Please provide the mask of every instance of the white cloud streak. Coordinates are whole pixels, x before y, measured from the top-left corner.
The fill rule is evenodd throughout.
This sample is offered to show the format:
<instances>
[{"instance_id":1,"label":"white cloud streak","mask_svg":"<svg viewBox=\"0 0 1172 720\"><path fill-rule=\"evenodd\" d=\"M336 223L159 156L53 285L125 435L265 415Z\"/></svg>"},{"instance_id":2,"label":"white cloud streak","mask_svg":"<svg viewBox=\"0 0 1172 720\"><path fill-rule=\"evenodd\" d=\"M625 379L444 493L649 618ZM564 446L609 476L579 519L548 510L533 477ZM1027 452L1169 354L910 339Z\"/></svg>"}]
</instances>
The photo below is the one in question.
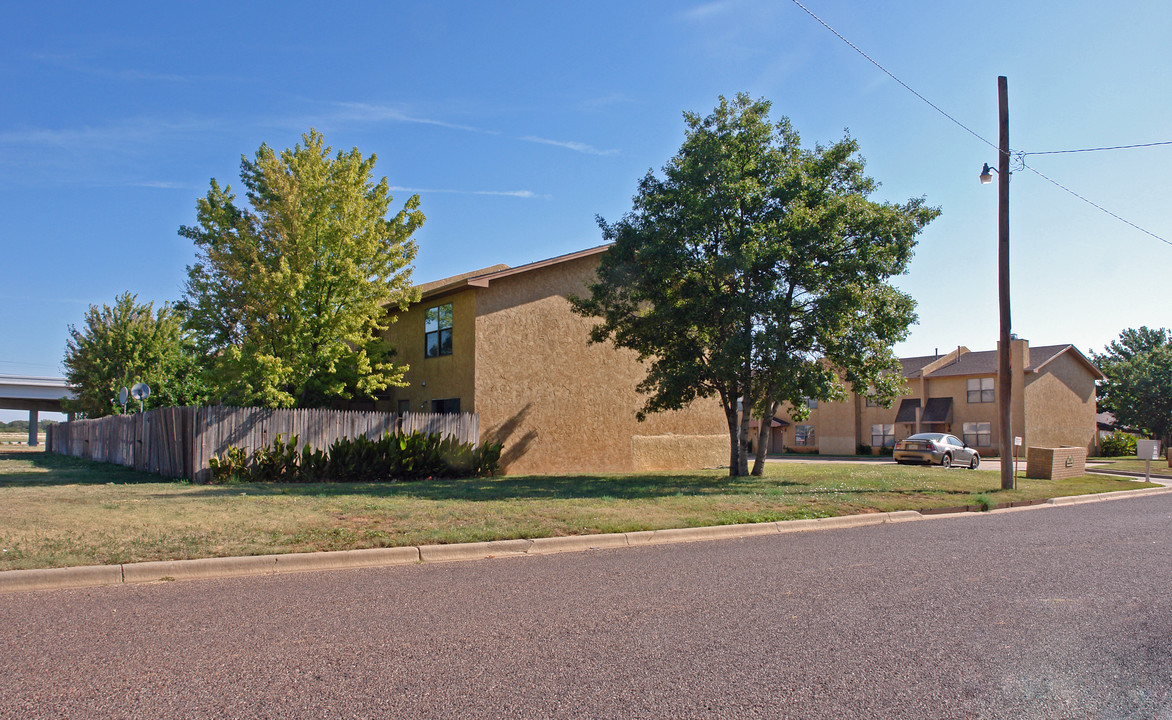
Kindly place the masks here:
<instances>
[{"instance_id":1,"label":"white cloud streak","mask_svg":"<svg viewBox=\"0 0 1172 720\"><path fill-rule=\"evenodd\" d=\"M468 190L406 187L400 186L389 186L389 190L398 192L460 194L465 195L496 196L513 197L527 199L549 199L549 195L539 194L529 190L510 190L506 191L486 190Z\"/></svg>"},{"instance_id":2,"label":"white cloud streak","mask_svg":"<svg viewBox=\"0 0 1172 720\"><path fill-rule=\"evenodd\" d=\"M336 121L376 122L387 121L430 125L476 133L495 135L500 134L495 131L413 115L391 106L352 102L335 103L339 110L328 117Z\"/></svg>"},{"instance_id":3,"label":"white cloud streak","mask_svg":"<svg viewBox=\"0 0 1172 720\"><path fill-rule=\"evenodd\" d=\"M534 143L544 144L567 149L582 153L603 156L609 156L618 154L618 150L613 149L603 150L599 149L587 144L575 141L561 141L543 138L535 136L525 136L520 138L521 140Z\"/></svg>"}]
</instances>

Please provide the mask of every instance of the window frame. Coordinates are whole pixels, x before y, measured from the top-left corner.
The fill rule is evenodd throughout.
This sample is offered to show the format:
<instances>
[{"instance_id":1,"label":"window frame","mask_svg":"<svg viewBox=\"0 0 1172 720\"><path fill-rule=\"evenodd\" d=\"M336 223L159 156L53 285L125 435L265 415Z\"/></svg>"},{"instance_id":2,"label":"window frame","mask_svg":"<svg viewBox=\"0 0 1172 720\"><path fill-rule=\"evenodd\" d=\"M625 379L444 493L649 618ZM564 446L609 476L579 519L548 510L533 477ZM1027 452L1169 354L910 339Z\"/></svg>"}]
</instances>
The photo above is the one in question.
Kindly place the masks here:
<instances>
[{"instance_id":1,"label":"window frame","mask_svg":"<svg viewBox=\"0 0 1172 720\"><path fill-rule=\"evenodd\" d=\"M794 443L795 447L816 447L817 443L817 435L815 426L812 424L805 424L801 425L795 425L794 434Z\"/></svg>"},{"instance_id":2,"label":"window frame","mask_svg":"<svg viewBox=\"0 0 1172 720\"><path fill-rule=\"evenodd\" d=\"M991 422L985 421L974 421L962 423L962 429L961 438L966 445L970 447L992 447L992 443ZM981 441L983 435L985 442Z\"/></svg>"},{"instance_id":3,"label":"window frame","mask_svg":"<svg viewBox=\"0 0 1172 720\"><path fill-rule=\"evenodd\" d=\"M993 403L996 401L995 394L995 377L981 377L979 378L967 378L966 383L967 403L976 404Z\"/></svg>"},{"instance_id":4,"label":"window frame","mask_svg":"<svg viewBox=\"0 0 1172 720\"><path fill-rule=\"evenodd\" d=\"M895 423L877 423L871 425L871 447L894 447L895 441ZM877 428L880 432L875 432Z\"/></svg>"},{"instance_id":5,"label":"window frame","mask_svg":"<svg viewBox=\"0 0 1172 720\"><path fill-rule=\"evenodd\" d=\"M424 342L424 358L428 359L452 355L454 316L454 304L450 302L430 307L425 311L424 320L425 327ZM447 324L443 325L446 319Z\"/></svg>"},{"instance_id":6,"label":"window frame","mask_svg":"<svg viewBox=\"0 0 1172 720\"><path fill-rule=\"evenodd\" d=\"M460 398L442 398L432 399L430 402L431 414L461 414L461 407Z\"/></svg>"}]
</instances>

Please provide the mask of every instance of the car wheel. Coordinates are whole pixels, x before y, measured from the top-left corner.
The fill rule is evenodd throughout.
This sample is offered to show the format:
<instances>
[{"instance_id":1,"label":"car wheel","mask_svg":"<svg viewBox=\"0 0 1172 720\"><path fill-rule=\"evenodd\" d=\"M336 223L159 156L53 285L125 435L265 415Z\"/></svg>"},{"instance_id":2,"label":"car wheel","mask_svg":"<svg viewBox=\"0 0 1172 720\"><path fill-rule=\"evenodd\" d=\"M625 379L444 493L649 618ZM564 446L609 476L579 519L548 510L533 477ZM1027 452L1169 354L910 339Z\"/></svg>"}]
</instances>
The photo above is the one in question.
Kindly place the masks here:
<instances>
[{"instance_id":1,"label":"car wheel","mask_svg":"<svg viewBox=\"0 0 1172 720\"><path fill-rule=\"evenodd\" d=\"M942 458L941 463L941 467L946 468L950 468L952 463L952 459L950 454L945 454Z\"/></svg>"},{"instance_id":2,"label":"car wheel","mask_svg":"<svg viewBox=\"0 0 1172 720\"><path fill-rule=\"evenodd\" d=\"M978 454L974 453L971 459L969 466L969 470L975 470L979 467L980 463L980 458Z\"/></svg>"}]
</instances>

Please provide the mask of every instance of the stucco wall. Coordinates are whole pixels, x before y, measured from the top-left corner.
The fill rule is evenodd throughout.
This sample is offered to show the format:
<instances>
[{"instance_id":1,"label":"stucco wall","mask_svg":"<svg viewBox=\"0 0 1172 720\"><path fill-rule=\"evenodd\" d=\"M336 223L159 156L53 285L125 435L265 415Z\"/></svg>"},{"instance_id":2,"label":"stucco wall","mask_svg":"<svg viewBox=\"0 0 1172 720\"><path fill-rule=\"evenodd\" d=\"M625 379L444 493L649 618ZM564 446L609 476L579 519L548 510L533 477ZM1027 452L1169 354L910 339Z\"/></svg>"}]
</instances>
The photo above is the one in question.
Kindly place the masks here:
<instances>
[{"instance_id":1,"label":"stucco wall","mask_svg":"<svg viewBox=\"0 0 1172 720\"><path fill-rule=\"evenodd\" d=\"M493 280L487 288L477 290L477 334L475 368L476 411L480 413L482 433L506 443L502 460L508 473L555 473L635 470L632 437L665 435L694 436L726 435L727 429L718 399L701 400L685 411L653 414L640 424L634 416L646 399L634 389L646 374L633 352L617 350L609 344L588 345L589 331L595 321L572 314L567 298L569 294L585 294L585 283L593 278L599 257L589 256Z\"/></svg>"},{"instance_id":2,"label":"stucco wall","mask_svg":"<svg viewBox=\"0 0 1172 720\"><path fill-rule=\"evenodd\" d=\"M812 418L815 422L819 453L825 455L854 455L857 451L855 395L851 393L845 400L836 402L822 402L816 410L812 411Z\"/></svg>"},{"instance_id":3,"label":"stucco wall","mask_svg":"<svg viewBox=\"0 0 1172 720\"><path fill-rule=\"evenodd\" d=\"M980 402L968 403L968 379L990 377L989 375L973 375L971 376L949 376L929 379L927 383L931 397L953 397L953 409L952 422L947 429L943 426L923 426L923 432L931 431L948 432L963 439L963 427L965 422L990 422L990 446L979 446L984 456L996 451L999 423L996 402L984 403ZM994 379L994 394L996 398L996 379Z\"/></svg>"},{"instance_id":4,"label":"stucco wall","mask_svg":"<svg viewBox=\"0 0 1172 720\"><path fill-rule=\"evenodd\" d=\"M1095 442L1096 420L1096 396L1094 379L1089 369L1080 361L1067 353L1060 355L1048 364L1042 373L1025 375L1024 408L1027 419L1025 442L1027 446L1051 447L1072 446L1092 450Z\"/></svg>"},{"instance_id":5,"label":"stucco wall","mask_svg":"<svg viewBox=\"0 0 1172 720\"><path fill-rule=\"evenodd\" d=\"M671 435L645 436L637 435L632 438L633 469L637 471L652 470L681 470L701 468L727 467L730 453L730 438L726 433L721 435Z\"/></svg>"},{"instance_id":6,"label":"stucco wall","mask_svg":"<svg viewBox=\"0 0 1172 720\"><path fill-rule=\"evenodd\" d=\"M456 293L426 299L398 315L398 320L391 325L385 335L397 352L396 362L409 364L405 378L410 386L392 390L386 410L397 411L399 400L409 400L412 412L431 412L430 404L433 399L460 398L462 412L475 412L474 382L476 293L469 288ZM424 354L425 317L427 309L448 303L453 305L452 354L427 359Z\"/></svg>"}]
</instances>

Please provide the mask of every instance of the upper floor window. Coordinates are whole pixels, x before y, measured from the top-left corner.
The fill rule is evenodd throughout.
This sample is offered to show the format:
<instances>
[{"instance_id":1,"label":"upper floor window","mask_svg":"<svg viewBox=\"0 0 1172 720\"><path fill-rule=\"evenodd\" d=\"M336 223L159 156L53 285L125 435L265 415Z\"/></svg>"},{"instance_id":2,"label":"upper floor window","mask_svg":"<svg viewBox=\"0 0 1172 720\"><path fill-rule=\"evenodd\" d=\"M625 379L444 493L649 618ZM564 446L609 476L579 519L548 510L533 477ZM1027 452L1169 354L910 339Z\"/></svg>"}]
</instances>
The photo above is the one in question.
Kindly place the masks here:
<instances>
[{"instance_id":1,"label":"upper floor window","mask_svg":"<svg viewBox=\"0 0 1172 720\"><path fill-rule=\"evenodd\" d=\"M452 354L453 305L450 303L427 309L425 320L425 357L429 358Z\"/></svg>"},{"instance_id":2,"label":"upper floor window","mask_svg":"<svg viewBox=\"0 0 1172 720\"><path fill-rule=\"evenodd\" d=\"M994 384L994 378L990 377L983 378L971 378L967 380L967 399L968 403L991 403L995 402Z\"/></svg>"},{"instance_id":3,"label":"upper floor window","mask_svg":"<svg viewBox=\"0 0 1172 720\"><path fill-rule=\"evenodd\" d=\"M815 398L806 398L805 400L808 408L812 410L818 408L818 400Z\"/></svg>"}]
</instances>

